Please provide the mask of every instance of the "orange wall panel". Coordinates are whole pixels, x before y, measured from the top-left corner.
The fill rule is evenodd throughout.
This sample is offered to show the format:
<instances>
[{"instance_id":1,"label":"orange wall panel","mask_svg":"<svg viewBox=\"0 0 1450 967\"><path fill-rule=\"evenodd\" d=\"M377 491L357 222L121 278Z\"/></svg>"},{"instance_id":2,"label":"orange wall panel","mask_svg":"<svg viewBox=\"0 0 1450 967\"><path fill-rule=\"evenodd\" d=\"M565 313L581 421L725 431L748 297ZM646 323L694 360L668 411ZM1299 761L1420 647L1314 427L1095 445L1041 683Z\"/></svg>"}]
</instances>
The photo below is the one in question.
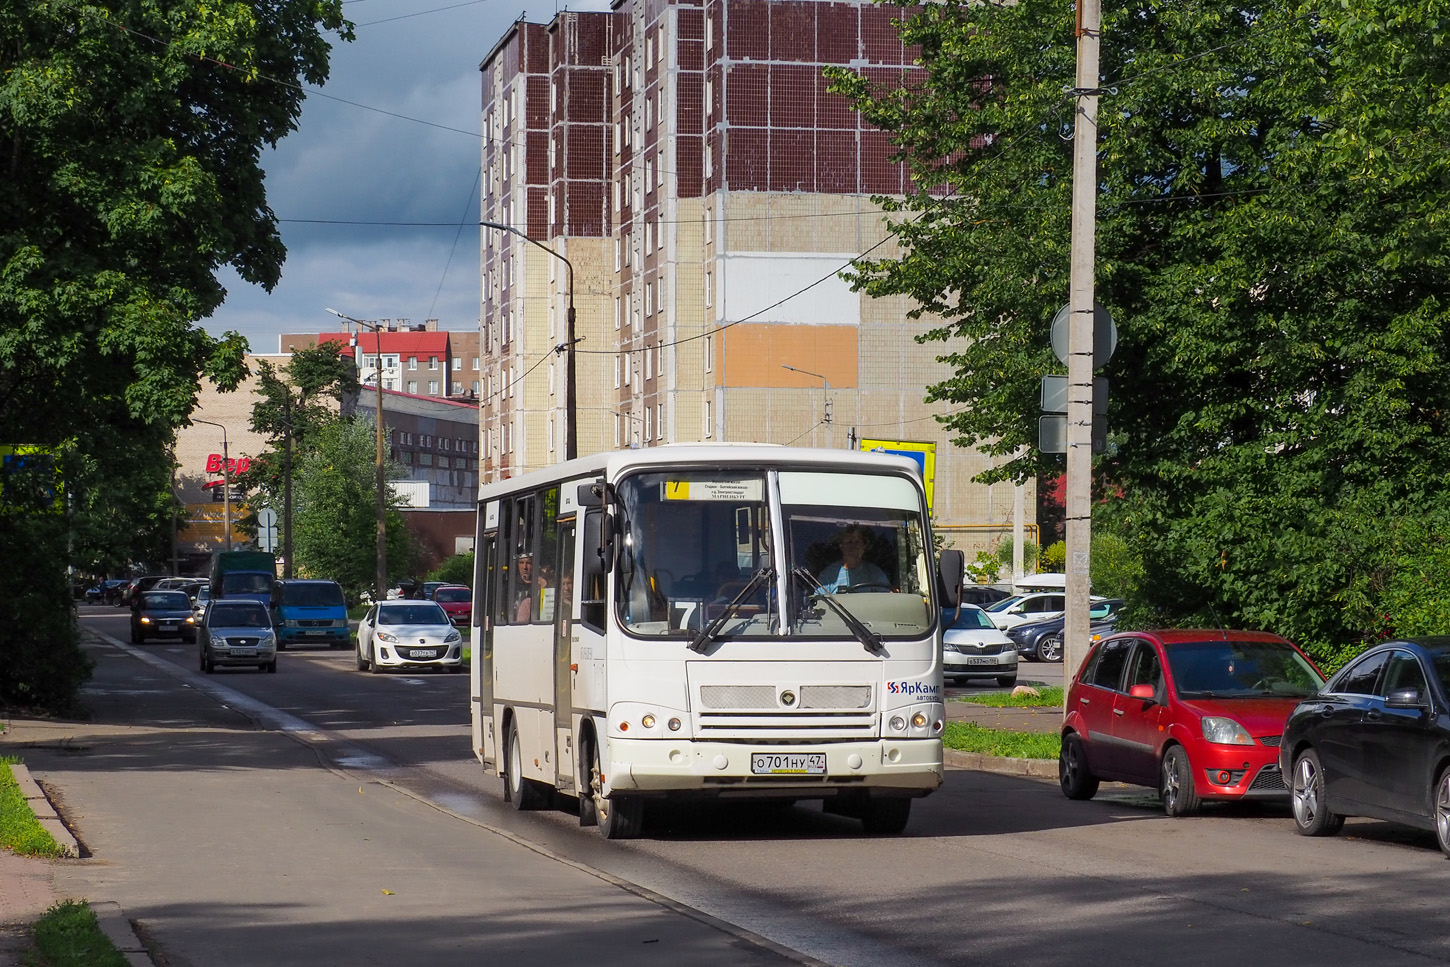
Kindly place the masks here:
<instances>
[{"instance_id":1,"label":"orange wall panel","mask_svg":"<svg viewBox=\"0 0 1450 967\"><path fill-rule=\"evenodd\" d=\"M856 326L836 325L739 324L723 330L723 362L719 368L721 384L731 387L820 388L822 380L783 368L787 365L819 374L834 388L854 388L858 380L858 332Z\"/></svg>"}]
</instances>

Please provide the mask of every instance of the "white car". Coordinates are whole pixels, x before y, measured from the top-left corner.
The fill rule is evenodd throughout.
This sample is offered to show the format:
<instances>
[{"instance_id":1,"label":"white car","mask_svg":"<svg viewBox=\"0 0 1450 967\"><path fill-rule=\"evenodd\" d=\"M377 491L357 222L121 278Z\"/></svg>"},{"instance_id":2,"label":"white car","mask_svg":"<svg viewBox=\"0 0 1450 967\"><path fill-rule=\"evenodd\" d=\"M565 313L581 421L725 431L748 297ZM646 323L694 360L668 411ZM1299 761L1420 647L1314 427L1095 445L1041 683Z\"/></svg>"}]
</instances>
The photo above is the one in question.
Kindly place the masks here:
<instances>
[{"instance_id":1,"label":"white car","mask_svg":"<svg viewBox=\"0 0 1450 967\"><path fill-rule=\"evenodd\" d=\"M358 628L356 660L357 669L377 673L387 668L446 668L451 672L461 672L463 639L440 605L434 602L401 599L381 601L369 608Z\"/></svg>"},{"instance_id":2,"label":"white car","mask_svg":"<svg viewBox=\"0 0 1450 967\"><path fill-rule=\"evenodd\" d=\"M963 682L972 679L993 679L1001 688L1016 685L1018 661L1017 646L1004 632L997 628L981 608L964 603L959 610L949 607L942 610L943 640L943 674L945 679Z\"/></svg>"},{"instance_id":3,"label":"white car","mask_svg":"<svg viewBox=\"0 0 1450 967\"><path fill-rule=\"evenodd\" d=\"M1065 594L1061 591L1043 591L1016 595L990 605L985 609L988 616L996 627L1003 631L1023 622L1039 620L1062 613L1065 609Z\"/></svg>"}]
</instances>

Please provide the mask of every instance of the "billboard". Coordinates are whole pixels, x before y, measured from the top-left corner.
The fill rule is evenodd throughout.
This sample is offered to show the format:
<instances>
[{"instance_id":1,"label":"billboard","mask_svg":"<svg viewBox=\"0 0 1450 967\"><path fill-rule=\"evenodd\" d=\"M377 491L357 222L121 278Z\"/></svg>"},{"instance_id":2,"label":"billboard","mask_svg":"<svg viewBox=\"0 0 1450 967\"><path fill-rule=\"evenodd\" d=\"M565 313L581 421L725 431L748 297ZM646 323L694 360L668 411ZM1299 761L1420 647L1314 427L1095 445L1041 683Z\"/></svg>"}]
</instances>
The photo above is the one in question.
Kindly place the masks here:
<instances>
[{"instance_id":1,"label":"billboard","mask_svg":"<svg viewBox=\"0 0 1450 967\"><path fill-rule=\"evenodd\" d=\"M922 476L929 512L934 508L934 484L936 453L936 444L929 442L897 441L867 439L860 439L858 448L864 452L881 452L910 459L917 463Z\"/></svg>"}]
</instances>

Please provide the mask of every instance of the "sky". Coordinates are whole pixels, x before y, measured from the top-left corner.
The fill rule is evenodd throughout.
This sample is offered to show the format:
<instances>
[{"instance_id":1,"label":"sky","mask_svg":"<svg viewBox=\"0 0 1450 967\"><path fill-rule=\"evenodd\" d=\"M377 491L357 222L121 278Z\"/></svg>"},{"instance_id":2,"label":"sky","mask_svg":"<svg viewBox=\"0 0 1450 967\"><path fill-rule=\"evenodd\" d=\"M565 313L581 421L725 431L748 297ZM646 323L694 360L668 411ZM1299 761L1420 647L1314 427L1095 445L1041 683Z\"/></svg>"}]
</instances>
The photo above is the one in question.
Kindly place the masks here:
<instances>
[{"instance_id":1,"label":"sky","mask_svg":"<svg viewBox=\"0 0 1450 967\"><path fill-rule=\"evenodd\" d=\"M225 268L219 276L228 293L225 303L201 325L215 336L234 329L248 339L253 352L277 353L281 333L336 331L341 323L327 308L362 319L408 319L413 325L436 317L442 330L478 328L480 63L516 19L546 24L562 6L536 0L532 6L518 0L344 0L344 15L356 25L356 40L349 44L328 36L333 45L330 80L320 88L309 86L298 129L264 154L267 195L288 253L280 282L270 294ZM568 10L604 10L607 2L570 2ZM409 223L413 224L320 224L316 222Z\"/></svg>"}]
</instances>

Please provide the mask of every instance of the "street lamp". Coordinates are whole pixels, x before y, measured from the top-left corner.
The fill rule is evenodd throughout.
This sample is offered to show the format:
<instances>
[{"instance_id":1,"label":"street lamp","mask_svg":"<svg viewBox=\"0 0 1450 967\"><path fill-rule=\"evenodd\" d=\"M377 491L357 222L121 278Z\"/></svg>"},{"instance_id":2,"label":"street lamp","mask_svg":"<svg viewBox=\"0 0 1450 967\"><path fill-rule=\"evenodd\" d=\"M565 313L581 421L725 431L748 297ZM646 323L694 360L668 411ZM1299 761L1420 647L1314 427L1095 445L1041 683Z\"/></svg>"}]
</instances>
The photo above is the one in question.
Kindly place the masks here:
<instances>
[{"instance_id":1,"label":"street lamp","mask_svg":"<svg viewBox=\"0 0 1450 967\"><path fill-rule=\"evenodd\" d=\"M378 335L376 349L376 365L373 369L377 402L376 407L375 479L376 491L376 577L377 601L386 597L388 588L386 549L386 521L382 365L381 340ZM327 307L326 311L346 321L366 328L376 333L383 331L381 324L363 321Z\"/></svg>"},{"instance_id":2,"label":"street lamp","mask_svg":"<svg viewBox=\"0 0 1450 967\"><path fill-rule=\"evenodd\" d=\"M227 438L226 427L220 423L192 417L192 422L215 426L222 430L223 442L222 467L224 494L224 549L229 552L232 548L232 532L229 471L229 452Z\"/></svg>"},{"instance_id":3,"label":"street lamp","mask_svg":"<svg viewBox=\"0 0 1450 967\"><path fill-rule=\"evenodd\" d=\"M786 364L782 364L782 368L805 375L823 380L823 417L821 422L828 426L832 423L831 404L829 396L829 381L821 374L808 371Z\"/></svg>"},{"instance_id":4,"label":"street lamp","mask_svg":"<svg viewBox=\"0 0 1450 967\"><path fill-rule=\"evenodd\" d=\"M565 256L532 238L516 227L503 223L480 221L480 226L514 234L563 262L567 271L567 327L566 342L555 347L556 354L567 348L569 352L566 362L566 425L565 460L574 459L578 455L577 444L576 354L574 350L576 340L573 267Z\"/></svg>"}]
</instances>

